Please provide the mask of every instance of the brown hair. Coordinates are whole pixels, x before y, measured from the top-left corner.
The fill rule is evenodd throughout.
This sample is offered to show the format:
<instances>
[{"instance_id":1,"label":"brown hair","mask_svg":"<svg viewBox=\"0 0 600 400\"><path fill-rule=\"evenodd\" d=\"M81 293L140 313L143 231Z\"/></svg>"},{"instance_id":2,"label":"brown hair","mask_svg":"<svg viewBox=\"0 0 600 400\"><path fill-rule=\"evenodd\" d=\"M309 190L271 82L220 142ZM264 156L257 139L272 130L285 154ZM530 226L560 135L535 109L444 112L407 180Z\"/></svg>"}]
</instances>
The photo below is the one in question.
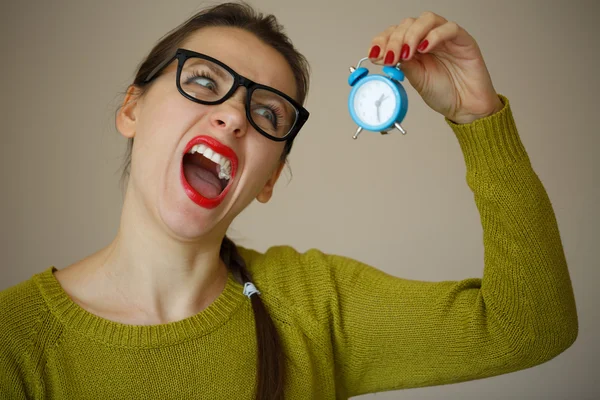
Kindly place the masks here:
<instances>
[{"instance_id":1,"label":"brown hair","mask_svg":"<svg viewBox=\"0 0 600 400\"><path fill-rule=\"evenodd\" d=\"M297 88L296 100L302 105L307 95L309 83L309 66L307 60L295 48L274 16L256 12L249 4L241 3L226 3L202 10L163 37L154 47L140 65L132 85L138 88L142 96L149 85L143 82L147 75L162 62L171 57L182 42L199 29L207 27L233 27L243 29L255 35L265 43L271 46L285 57L292 70ZM250 299L255 317L255 329L257 337L257 385L256 400L276 399L283 399L284 380L285 376L284 356L278 333L259 295L252 295ZM242 285L253 280L233 241L225 236L220 247L220 256L227 267ZM121 180L121 184L130 176L131 158L134 138L128 140ZM293 140L286 142L280 161L285 161L291 149Z\"/></svg>"}]
</instances>

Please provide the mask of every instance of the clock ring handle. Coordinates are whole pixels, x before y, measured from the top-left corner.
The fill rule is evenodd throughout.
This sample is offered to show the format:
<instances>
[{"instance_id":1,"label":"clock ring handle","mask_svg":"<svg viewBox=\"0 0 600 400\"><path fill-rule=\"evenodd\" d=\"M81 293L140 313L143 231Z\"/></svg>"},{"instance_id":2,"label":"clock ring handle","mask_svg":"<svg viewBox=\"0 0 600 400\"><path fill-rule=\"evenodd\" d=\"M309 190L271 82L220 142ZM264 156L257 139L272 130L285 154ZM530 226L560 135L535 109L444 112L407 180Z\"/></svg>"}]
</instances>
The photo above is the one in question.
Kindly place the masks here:
<instances>
[{"instance_id":1,"label":"clock ring handle","mask_svg":"<svg viewBox=\"0 0 600 400\"><path fill-rule=\"evenodd\" d=\"M370 60L369 57L363 57L365 58L360 59L357 64L356 67L351 67L351 72L354 72L354 70L357 70L364 61L369 60ZM401 64L399 61L393 68L399 69L401 65Z\"/></svg>"},{"instance_id":2,"label":"clock ring handle","mask_svg":"<svg viewBox=\"0 0 600 400\"><path fill-rule=\"evenodd\" d=\"M365 61L366 60L370 60L368 59L370 58L366 57L364 58L363 58L359 60L357 65L356 68L357 70L360 67L361 63Z\"/></svg>"}]
</instances>

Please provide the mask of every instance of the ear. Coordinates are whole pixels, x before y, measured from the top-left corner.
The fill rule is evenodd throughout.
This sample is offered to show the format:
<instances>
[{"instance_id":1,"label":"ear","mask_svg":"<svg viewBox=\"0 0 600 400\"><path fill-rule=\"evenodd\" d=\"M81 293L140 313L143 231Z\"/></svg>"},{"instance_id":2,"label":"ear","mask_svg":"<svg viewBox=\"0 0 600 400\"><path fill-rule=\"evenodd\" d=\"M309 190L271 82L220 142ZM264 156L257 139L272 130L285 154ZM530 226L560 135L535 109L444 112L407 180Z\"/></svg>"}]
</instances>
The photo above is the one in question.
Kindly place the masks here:
<instances>
[{"instance_id":1,"label":"ear","mask_svg":"<svg viewBox=\"0 0 600 400\"><path fill-rule=\"evenodd\" d=\"M138 110L138 103L140 96L140 89L133 85L130 85L128 89L122 105L118 111L116 117L116 126L118 131L127 138L133 138L135 135Z\"/></svg>"},{"instance_id":2,"label":"ear","mask_svg":"<svg viewBox=\"0 0 600 400\"><path fill-rule=\"evenodd\" d=\"M271 198L273 193L273 189L285 165L285 162L280 162L278 166L274 171L272 175L266 183L262 190L257 196L257 200L262 203L267 203Z\"/></svg>"}]
</instances>

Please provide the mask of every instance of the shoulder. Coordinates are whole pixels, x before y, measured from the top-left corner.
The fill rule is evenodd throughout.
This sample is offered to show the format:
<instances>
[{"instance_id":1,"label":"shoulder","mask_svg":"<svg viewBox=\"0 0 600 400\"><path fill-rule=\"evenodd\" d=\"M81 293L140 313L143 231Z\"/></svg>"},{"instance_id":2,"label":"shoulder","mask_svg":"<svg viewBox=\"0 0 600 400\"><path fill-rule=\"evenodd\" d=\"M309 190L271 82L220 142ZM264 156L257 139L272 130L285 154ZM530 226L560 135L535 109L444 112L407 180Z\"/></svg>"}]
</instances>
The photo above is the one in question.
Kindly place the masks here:
<instances>
[{"instance_id":1,"label":"shoulder","mask_svg":"<svg viewBox=\"0 0 600 400\"><path fill-rule=\"evenodd\" d=\"M50 267L45 272L39 273L28 279L4 290L0 291L0 397L5 395L9 398L38 398L36 393L40 377L38 376L41 353L48 342L49 337L39 334L45 327L57 325L48 323L47 318L50 314L37 282L37 277L45 273L52 274ZM45 342L41 345L41 340Z\"/></svg>"},{"instance_id":2,"label":"shoulder","mask_svg":"<svg viewBox=\"0 0 600 400\"><path fill-rule=\"evenodd\" d=\"M265 279L282 284L293 279L315 280L333 283L338 280L360 273L363 269L371 267L359 261L339 255L325 253L318 249L310 249L302 253L290 246L274 246L262 252L238 246L239 253L246 262L248 268L253 277Z\"/></svg>"},{"instance_id":3,"label":"shoulder","mask_svg":"<svg viewBox=\"0 0 600 400\"><path fill-rule=\"evenodd\" d=\"M49 311L44 300L36 281L37 276L46 273L51 273L50 268L43 272L37 274L26 280L4 290L0 291L0 353L5 353L12 350L22 352L26 349L30 348L35 336L43 323L44 317Z\"/></svg>"},{"instance_id":4,"label":"shoulder","mask_svg":"<svg viewBox=\"0 0 600 400\"><path fill-rule=\"evenodd\" d=\"M335 307L338 286L354 274L352 266L353 260L335 255L327 254L317 249L311 249L304 252L300 252L289 246L274 246L264 252L260 252L238 246L238 251L246 263L253 280L259 291L267 297L277 301L281 307L288 307L294 309L304 317L316 319L322 321L328 318L330 314L329 307Z\"/></svg>"},{"instance_id":5,"label":"shoulder","mask_svg":"<svg viewBox=\"0 0 600 400\"><path fill-rule=\"evenodd\" d=\"M330 258L333 256L328 255L317 249L311 249L305 252L301 252L290 246L277 246L271 247L264 252L260 252L255 250L238 246L238 251L247 264L247 268L254 278L273 282L284 283L292 278L306 278L319 276L328 274L331 265Z\"/></svg>"}]
</instances>

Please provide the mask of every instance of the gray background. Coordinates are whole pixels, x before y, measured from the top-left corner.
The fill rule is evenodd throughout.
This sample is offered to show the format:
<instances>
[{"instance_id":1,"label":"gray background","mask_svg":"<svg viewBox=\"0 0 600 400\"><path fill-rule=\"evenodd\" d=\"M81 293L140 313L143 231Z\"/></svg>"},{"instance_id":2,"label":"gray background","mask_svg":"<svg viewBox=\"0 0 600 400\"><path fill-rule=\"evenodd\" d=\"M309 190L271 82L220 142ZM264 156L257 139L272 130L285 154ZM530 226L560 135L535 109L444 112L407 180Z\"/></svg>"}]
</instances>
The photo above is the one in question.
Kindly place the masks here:
<instances>
[{"instance_id":1,"label":"gray background","mask_svg":"<svg viewBox=\"0 0 600 400\"><path fill-rule=\"evenodd\" d=\"M575 290L581 330L576 343L560 356L536 368L492 378L452 385L366 395L359 398L404 399L591 399L600 393L598 327L598 238L600 189L598 152L600 141L597 122L600 84L597 75L600 7L596 1L461 1L257 0L249 3L278 17L299 49L308 57L314 71L307 106L312 115L296 143L290 158L293 174L284 174L269 205L253 204L236 220L229 234L240 244L262 250L274 244L290 244L302 251L316 246L324 251L353 257L399 277L427 280L454 280L482 276L483 251L479 216L465 178L465 169L459 145L441 116L428 109L411 87L407 87L411 107L403 125L410 134L382 136L364 133L357 142L350 139L355 129L346 107L348 67L366 54L371 38L386 27L428 9L460 24L478 40L497 91L509 97L523 142L555 208ZM139 62L160 37L207 3L196 1L45 1L6 1L0 6L1 168L1 248L4 259L0 269L0 291L54 264L59 269L107 245L117 232L122 198L119 186L119 171L126 142L114 128L114 114Z\"/></svg>"}]
</instances>

